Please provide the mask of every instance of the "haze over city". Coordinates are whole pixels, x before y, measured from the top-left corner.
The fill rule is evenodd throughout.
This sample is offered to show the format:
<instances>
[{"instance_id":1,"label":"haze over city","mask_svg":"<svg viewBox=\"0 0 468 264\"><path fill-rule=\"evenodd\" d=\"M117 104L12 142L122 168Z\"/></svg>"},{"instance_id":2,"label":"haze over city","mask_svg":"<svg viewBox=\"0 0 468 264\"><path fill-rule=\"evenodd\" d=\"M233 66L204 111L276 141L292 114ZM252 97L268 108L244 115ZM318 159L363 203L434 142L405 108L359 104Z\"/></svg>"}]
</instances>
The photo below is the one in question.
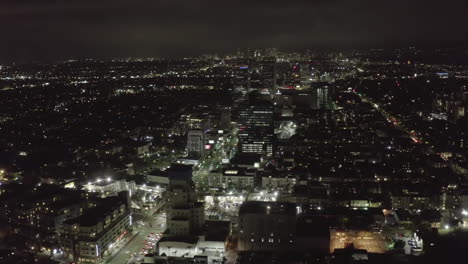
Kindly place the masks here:
<instances>
[{"instance_id":1,"label":"haze over city","mask_svg":"<svg viewBox=\"0 0 468 264\"><path fill-rule=\"evenodd\" d=\"M0 2L0 121L0 264L42 264L258 264L439 263L464 259L468 241L468 23L463 1L263 1L230 1L68 0L8 0Z\"/></svg>"}]
</instances>

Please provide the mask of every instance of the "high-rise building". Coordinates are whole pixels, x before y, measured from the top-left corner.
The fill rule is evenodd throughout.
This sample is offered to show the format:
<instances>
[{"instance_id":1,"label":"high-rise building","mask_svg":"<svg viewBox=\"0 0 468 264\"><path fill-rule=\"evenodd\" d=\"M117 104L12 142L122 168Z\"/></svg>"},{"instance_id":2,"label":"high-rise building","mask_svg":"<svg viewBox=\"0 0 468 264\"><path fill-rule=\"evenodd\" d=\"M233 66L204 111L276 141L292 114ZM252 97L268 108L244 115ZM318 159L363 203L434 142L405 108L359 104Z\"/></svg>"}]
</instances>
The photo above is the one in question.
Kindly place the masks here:
<instances>
[{"instance_id":1,"label":"high-rise building","mask_svg":"<svg viewBox=\"0 0 468 264\"><path fill-rule=\"evenodd\" d=\"M187 152L189 157L194 158L199 158L203 155L204 149L204 142L205 144L204 138L204 134L202 130L198 129L191 129L193 130L189 130L187 137Z\"/></svg>"},{"instance_id":2,"label":"high-rise building","mask_svg":"<svg viewBox=\"0 0 468 264\"><path fill-rule=\"evenodd\" d=\"M300 72L301 86L304 87L309 87L312 81L312 74L311 65L308 63L304 63L300 65Z\"/></svg>"},{"instance_id":3,"label":"high-rise building","mask_svg":"<svg viewBox=\"0 0 468 264\"><path fill-rule=\"evenodd\" d=\"M273 139L274 135L273 116L273 105L270 103L265 103L261 104L256 104L243 107L238 112L238 136L239 142L238 144L240 153L255 153L264 155L268 157L272 156L273 150Z\"/></svg>"},{"instance_id":4,"label":"high-rise building","mask_svg":"<svg viewBox=\"0 0 468 264\"><path fill-rule=\"evenodd\" d=\"M276 48L266 48L265 51L265 56L272 57L276 57L278 54L278 49Z\"/></svg>"},{"instance_id":5,"label":"high-rise building","mask_svg":"<svg viewBox=\"0 0 468 264\"><path fill-rule=\"evenodd\" d=\"M312 104L312 108L315 109L329 109L331 106L330 93L329 88L325 86L326 87L323 87L313 88L311 94L313 98Z\"/></svg>"},{"instance_id":6,"label":"high-rise building","mask_svg":"<svg viewBox=\"0 0 468 264\"><path fill-rule=\"evenodd\" d=\"M205 222L204 215L204 207L203 203L197 201L197 197L194 183L192 179L192 170L191 166L174 164L168 169L169 184L167 190L167 223L167 235L172 236L187 236L194 235L201 230Z\"/></svg>"},{"instance_id":7,"label":"high-rise building","mask_svg":"<svg viewBox=\"0 0 468 264\"><path fill-rule=\"evenodd\" d=\"M251 78L250 69L248 61L245 61L242 65L238 65L232 69L234 75L233 82L234 87L242 87L248 90L249 90L251 85L250 84Z\"/></svg>"},{"instance_id":8,"label":"high-rise building","mask_svg":"<svg viewBox=\"0 0 468 264\"><path fill-rule=\"evenodd\" d=\"M221 111L220 118L220 123L219 128L220 128L224 130L229 130L231 126L231 113L230 109L224 109Z\"/></svg>"},{"instance_id":9,"label":"high-rise building","mask_svg":"<svg viewBox=\"0 0 468 264\"><path fill-rule=\"evenodd\" d=\"M261 62L260 67L261 77L263 84L263 88L270 90L270 93L275 90L276 86L276 57L264 57Z\"/></svg>"}]
</instances>

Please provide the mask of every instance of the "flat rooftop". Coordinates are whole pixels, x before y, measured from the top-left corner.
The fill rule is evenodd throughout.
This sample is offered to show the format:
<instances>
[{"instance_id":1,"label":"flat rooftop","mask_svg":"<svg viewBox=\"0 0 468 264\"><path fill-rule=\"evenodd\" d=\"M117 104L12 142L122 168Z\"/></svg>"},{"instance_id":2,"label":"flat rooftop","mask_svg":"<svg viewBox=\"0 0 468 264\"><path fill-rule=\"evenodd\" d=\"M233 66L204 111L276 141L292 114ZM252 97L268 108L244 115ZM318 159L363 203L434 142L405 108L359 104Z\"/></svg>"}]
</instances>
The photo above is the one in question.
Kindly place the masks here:
<instances>
[{"instance_id":1,"label":"flat rooftop","mask_svg":"<svg viewBox=\"0 0 468 264\"><path fill-rule=\"evenodd\" d=\"M248 201L243 203L240 207L239 211L239 215L248 214L268 214L285 215L296 216L296 208L295 204L291 203L283 202L275 202L253 201Z\"/></svg>"}]
</instances>

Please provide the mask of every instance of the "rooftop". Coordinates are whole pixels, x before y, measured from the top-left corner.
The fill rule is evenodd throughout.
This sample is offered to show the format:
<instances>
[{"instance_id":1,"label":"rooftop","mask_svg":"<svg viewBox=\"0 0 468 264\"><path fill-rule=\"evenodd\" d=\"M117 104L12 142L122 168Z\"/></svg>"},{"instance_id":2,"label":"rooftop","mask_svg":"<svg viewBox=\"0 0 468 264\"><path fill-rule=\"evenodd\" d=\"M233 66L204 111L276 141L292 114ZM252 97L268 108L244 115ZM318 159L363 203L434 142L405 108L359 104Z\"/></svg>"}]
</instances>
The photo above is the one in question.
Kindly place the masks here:
<instances>
[{"instance_id":1,"label":"rooftop","mask_svg":"<svg viewBox=\"0 0 468 264\"><path fill-rule=\"evenodd\" d=\"M248 214L268 214L285 215L296 216L296 208L295 204L291 203L283 202L274 202L252 201L248 201L243 203L240 207L239 211L239 215Z\"/></svg>"}]
</instances>

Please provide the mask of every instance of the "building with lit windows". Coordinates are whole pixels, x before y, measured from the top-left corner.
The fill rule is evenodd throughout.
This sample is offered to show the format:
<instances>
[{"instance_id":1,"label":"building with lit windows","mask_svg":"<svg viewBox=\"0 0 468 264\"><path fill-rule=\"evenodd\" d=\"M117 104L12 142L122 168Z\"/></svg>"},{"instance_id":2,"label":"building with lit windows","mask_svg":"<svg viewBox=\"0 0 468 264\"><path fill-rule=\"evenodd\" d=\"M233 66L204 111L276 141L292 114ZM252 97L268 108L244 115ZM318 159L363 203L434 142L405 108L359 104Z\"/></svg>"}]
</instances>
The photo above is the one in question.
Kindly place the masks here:
<instances>
[{"instance_id":1,"label":"building with lit windows","mask_svg":"<svg viewBox=\"0 0 468 264\"><path fill-rule=\"evenodd\" d=\"M243 251L302 251L306 252L312 250L328 253L330 246L330 235L328 226L319 225L306 216L298 213L298 210L295 204L283 202L271 202L249 201L242 204L239 211L238 228L239 235L238 244L238 250Z\"/></svg>"},{"instance_id":2,"label":"building with lit windows","mask_svg":"<svg viewBox=\"0 0 468 264\"><path fill-rule=\"evenodd\" d=\"M276 87L276 57L264 57L260 63L260 65L261 79L263 84L263 88L267 89L272 93Z\"/></svg>"},{"instance_id":3,"label":"building with lit windows","mask_svg":"<svg viewBox=\"0 0 468 264\"><path fill-rule=\"evenodd\" d=\"M203 203L197 201L197 196L194 183L192 180L192 166L173 164L167 171L169 179L169 184L167 190L167 229L166 234L170 236L187 236L192 235L201 230L205 222L204 215L204 207Z\"/></svg>"},{"instance_id":4,"label":"building with lit windows","mask_svg":"<svg viewBox=\"0 0 468 264\"><path fill-rule=\"evenodd\" d=\"M95 207L89 209L80 216L76 218L65 221L62 226L60 243L65 254L71 260L81 263L98 263L111 254L112 248L122 241L125 236L130 230L132 223L132 217L128 203L128 192L121 192L118 196L105 198L96 201Z\"/></svg>"},{"instance_id":5,"label":"building with lit windows","mask_svg":"<svg viewBox=\"0 0 468 264\"><path fill-rule=\"evenodd\" d=\"M177 164L173 164L167 171L169 179L169 184L167 188L166 223L167 229L164 233L163 237L157 243L157 249L158 255L151 256L147 256L144 263L168 263L165 261L175 261L182 257L190 263L191 260L207 260L210 264L214 260L220 263L224 255L226 240L230 226L230 222L222 221L209 221L205 222L204 203L198 201L194 183L192 179L192 170L191 166Z\"/></svg>"},{"instance_id":6,"label":"building with lit windows","mask_svg":"<svg viewBox=\"0 0 468 264\"><path fill-rule=\"evenodd\" d=\"M187 152L189 157L195 158L199 158L203 155L205 143L204 134L202 130L198 129L191 129L193 130L189 130L187 137Z\"/></svg>"},{"instance_id":7,"label":"building with lit windows","mask_svg":"<svg viewBox=\"0 0 468 264\"><path fill-rule=\"evenodd\" d=\"M254 188L257 184L257 171L258 170L254 169L230 168L223 170L221 178L221 186L226 189L247 190Z\"/></svg>"},{"instance_id":8,"label":"building with lit windows","mask_svg":"<svg viewBox=\"0 0 468 264\"><path fill-rule=\"evenodd\" d=\"M5 227L17 234L21 234L31 248L48 250L52 251L57 248L59 237L59 233L65 220L77 217L86 209L89 203L89 194L78 190L64 188L54 185L49 185L35 186L19 184L8 184L2 186L0 198L0 220L4 221Z\"/></svg>"},{"instance_id":9,"label":"building with lit windows","mask_svg":"<svg viewBox=\"0 0 468 264\"><path fill-rule=\"evenodd\" d=\"M273 121L273 106L267 102L263 104L246 106L239 110L238 125L238 137L239 141L238 145L240 153L253 153L265 155L267 157L271 157L273 153L274 130Z\"/></svg>"},{"instance_id":10,"label":"building with lit windows","mask_svg":"<svg viewBox=\"0 0 468 264\"><path fill-rule=\"evenodd\" d=\"M129 191L130 196L136 192L136 185L134 181L127 181L123 179L119 180L113 180L109 178L103 180L99 179L94 182L89 182L83 186L83 190L90 192L99 193L103 196L101 197L111 196L115 195L122 191Z\"/></svg>"}]
</instances>

